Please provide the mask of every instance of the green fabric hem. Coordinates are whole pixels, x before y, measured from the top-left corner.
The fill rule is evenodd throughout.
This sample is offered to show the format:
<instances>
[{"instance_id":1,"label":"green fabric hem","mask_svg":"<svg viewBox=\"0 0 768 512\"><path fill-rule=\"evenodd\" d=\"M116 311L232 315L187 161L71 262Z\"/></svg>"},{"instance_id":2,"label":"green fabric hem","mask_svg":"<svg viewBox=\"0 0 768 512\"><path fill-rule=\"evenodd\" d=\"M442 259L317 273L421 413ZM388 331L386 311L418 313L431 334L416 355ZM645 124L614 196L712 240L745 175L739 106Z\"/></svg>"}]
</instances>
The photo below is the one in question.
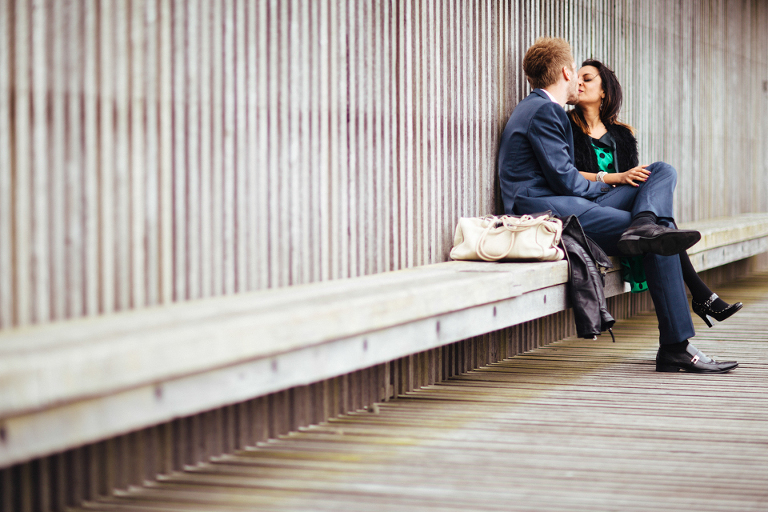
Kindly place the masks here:
<instances>
[{"instance_id":1,"label":"green fabric hem","mask_svg":"<svg viewBox=\"0 0 768 512\"><path fill-rule=\"evenodd\" d=\"M631 257L623 257L620 259L621 265L621 271L622 279L630 284L632 293L639 293L648 290L648 286L643 264L643 255Z\"/></svg>"}]
</instances>

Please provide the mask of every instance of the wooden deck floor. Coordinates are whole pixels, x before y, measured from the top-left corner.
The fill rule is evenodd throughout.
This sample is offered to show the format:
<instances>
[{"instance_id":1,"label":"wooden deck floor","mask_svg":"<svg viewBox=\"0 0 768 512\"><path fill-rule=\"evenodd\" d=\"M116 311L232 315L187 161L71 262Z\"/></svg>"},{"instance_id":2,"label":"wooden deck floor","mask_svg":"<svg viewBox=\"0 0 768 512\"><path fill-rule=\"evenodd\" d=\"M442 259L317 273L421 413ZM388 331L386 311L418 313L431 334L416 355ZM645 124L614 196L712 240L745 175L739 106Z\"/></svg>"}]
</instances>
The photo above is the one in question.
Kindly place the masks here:
<instances>
[{"instance_id":1,"label":"wooden deck floor","mask_svg":"<svg viewBox=\"0 0 768 512\"><path fill-rule=\"evenodd\" d=\"M438 511L551 510L573 511L720 510L768 510L768 274L758 274L719 292L727 301L742 300L746 307L730 320L709 330L696 316L697 347L721 360L738 359L741 367L727 375L664 374L653 371L657 339L655 317L651 312L616 324L617 342L568 339L379 405L378 413L357 413L220 460L102 502L87 505L89 510L198 510Z\"/></svg>"}]
</instances>

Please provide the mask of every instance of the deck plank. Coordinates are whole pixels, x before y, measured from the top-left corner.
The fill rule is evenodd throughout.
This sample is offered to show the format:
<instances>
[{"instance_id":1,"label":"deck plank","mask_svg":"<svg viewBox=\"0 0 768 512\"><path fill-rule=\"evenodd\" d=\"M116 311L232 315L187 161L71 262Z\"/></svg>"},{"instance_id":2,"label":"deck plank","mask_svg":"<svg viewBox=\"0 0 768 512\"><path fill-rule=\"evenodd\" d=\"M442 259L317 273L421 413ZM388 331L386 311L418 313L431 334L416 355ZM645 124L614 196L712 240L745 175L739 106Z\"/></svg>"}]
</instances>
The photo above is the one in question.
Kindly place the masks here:
<instances>
[{"instance_id":1,"label":"deck plank","mask_svg":"<svg viewBox=\"0 0 768 512\"><path fill-rule=\"evenodd\" d=\"M726 301L742 300L746 307L730 320L709 330L696 318L696 346L719 359L737 359L741 367L727 375L661 374L654 371L657 320L652 312L616 323L617 343L570 338L425 388L378 406L378 413L357 412L216 460L107 499L89 503L84 509L104 511L217 510L352 510L356 511L521 510L584 511L611 510L686 510L717 511L764 510L768 501L768 377L768 273L761 273L717 291Z\"/></svg>"}]
</instances>

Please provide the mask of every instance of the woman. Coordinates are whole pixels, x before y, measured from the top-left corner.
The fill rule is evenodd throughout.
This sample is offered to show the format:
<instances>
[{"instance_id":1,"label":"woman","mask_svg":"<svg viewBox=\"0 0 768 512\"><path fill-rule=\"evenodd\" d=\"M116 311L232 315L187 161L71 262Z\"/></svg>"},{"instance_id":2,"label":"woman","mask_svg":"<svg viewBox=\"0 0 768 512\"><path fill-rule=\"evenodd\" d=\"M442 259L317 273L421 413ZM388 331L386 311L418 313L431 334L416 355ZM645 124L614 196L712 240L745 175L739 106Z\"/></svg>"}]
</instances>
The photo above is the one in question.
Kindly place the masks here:
<instances>
[{"instance_id":1,"label":"woman","mask_svg":"<svg viewBox=\"0 0 768 512\"><path fill-rule=\"evenodd\" d=\"M588 181L600 181L613 186L637 186L646 180L650 174L645 165L638 165L637 141L632 127L617 120L622 101L621 87L613 72L597 60L586 60L579 71L579 91L578 102L573 110L569 112L574 138L575 166ZM701 317L708 326L712 327L709 316L721 322L742 308L742 303L728 304L711 291L699 277L692 265L687 253L683 251L679 254L685 283L691 293L693 311ZM624 278L631 283L633 293L647 289L641 256L633 258L622 258L622 269Z\"/></svg>"}]
</instances>

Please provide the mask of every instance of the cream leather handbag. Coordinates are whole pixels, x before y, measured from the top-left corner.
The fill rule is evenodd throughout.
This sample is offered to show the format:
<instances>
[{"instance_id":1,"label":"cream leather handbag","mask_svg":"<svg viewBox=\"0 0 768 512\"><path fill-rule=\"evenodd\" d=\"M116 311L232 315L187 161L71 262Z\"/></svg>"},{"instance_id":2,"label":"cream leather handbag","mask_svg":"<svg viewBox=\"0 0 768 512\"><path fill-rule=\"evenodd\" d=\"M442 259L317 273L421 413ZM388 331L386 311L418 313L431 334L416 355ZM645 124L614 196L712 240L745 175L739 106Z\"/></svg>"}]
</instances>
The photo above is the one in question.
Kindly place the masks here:
<instances>
[{"instance_id":1,"label":"cream leather handbag","mask_svg":"<svg viewBox=\"0 0 768 512\"><path fill-rule=\"evenodd\" d=\"M535 217L524 215L520 217L507 215L466 218L460 218L455 231L454 245L449 256L455 260L512 261L558 261L565 257L564 251L558 247L563 229L562 222L547 213Z\"/></svg>"}]
</instances>

